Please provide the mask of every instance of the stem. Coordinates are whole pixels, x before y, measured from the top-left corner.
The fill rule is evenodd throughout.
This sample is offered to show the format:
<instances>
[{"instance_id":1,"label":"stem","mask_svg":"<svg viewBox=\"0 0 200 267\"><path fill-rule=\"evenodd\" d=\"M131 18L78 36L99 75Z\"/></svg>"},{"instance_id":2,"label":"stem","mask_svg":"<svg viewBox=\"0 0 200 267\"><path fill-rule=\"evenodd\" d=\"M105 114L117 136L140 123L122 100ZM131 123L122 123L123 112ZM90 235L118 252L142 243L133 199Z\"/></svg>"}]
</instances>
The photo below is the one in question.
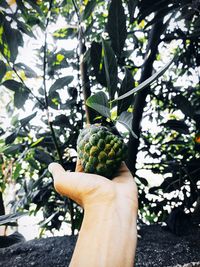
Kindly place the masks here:
<instances>
[{"instance_id":1,"label":"stem","mask_svg":"<svg viewBox=\"0 0 200 267\"><path fill-rule=\"evenodd\" d=\"M0 191L0 215L5 215L5 209L4 204L2 191Z\"/></svg>"},{"instance_id":2,"label":"stem","mask_svg":"<svg viewBox=\"0 0 200 267\"><path fill-rule=\"evenodd\" d=\"M78 55L80 72L81 80L81 86L83 94L84 101L86 114L86 122L87 124L91 124L96 116L94 110L87 106L86 104L87 98L91 95L90 82L89 78L88 73L87 63L84 60L84 55L86 51L85 40L83 27L81 25L81 20L79 11L75 0L72 0L73 5L78 19L78 35L79 47L79 51Z\"/></svg>"},{"instance_id":3,"label":"stem","mask_svg":"<svg viewBox=\"0 0 200 267\"><path fill-rule=\"evenodd\" d=\"M73 220L74 216L74 209L73 200L69 199L68 198L69 202L69 208L71 219L71 232L73 236L75 233L75 229L74 218Z\"/></svg>"},{"instance_id":4,"label":"stem","mask_svg":"<svg viewBox=\"0 0 200 267\"><path fill-rule=\"evenodd\" d=\"M49 22L50 15L53 2L53 0L50 1L49 9L47 15L47 19L45 27L44 44L43 51L44 55L43 62L43 84L45 100L46 111L47 113L47 118L50 129L54 144L55 147L58 155L60 164L64 167L64 162L62 156L62 155L57 139L55 131L53 127L53 124L50 118L49 109L49 103L47 91L46 80L46 76L47 58L47 29ZM73 207L73 202L72 200L68 198L69 206L69 211L71 219L71 223L72 235L74 235L74 222L73 218L74 214Z\"/></svg>"},{"instance_id":5,"label":"stem","mask_svg":"<svg viewBox=\"0 0 200 267\"><path fill-rule=\"evenodd\" d=\"M146 104L146 98L150 91L150 86L148 86L145 91L144 89L136 95L134 103L134 107L132 124L132 128L133 132L139 137L137 139L130 135L129 143L128 148L128 157L127 164L132 173L136 173L136 162L139 144L140 144L140 140L139 140L141 132L141 124L144 108ZM148 45L146 53L146 60L143 66L142 71L140 82L141 83L152 75L153 67L153 63L156 57L157 52L159 43L160 43L160 37L164 30L164 26L162 21L159 22L155 24L154 24L150 32L149 37Z\"/></svg>"},{"instance_id":6,"label":"stem","mask_svg":"<svg viewBox=\"0 0 200 267\"><path fill-rule=\"evenodd\" d=\"M80 24L80 17L77 4L75 0L72 0L73 5L77 16L78 17L78 21Z\"/></svg>"},{"instance_id":7,"label":"stem","mask_svg":"<svg viewBox=\"0 0 200 267\"><path fill-rule=\"evenodd\" d=\"M53 1L51 0L50 2L49 9L47 15L47 19L45 27L44 43L43 50L44 55L43 60L43 85L45 100L45 104L47 115L48 122L51 132L54 144L55 147L58 155L60 164L64 167L64 163L62 158L62 154L59 147L53 125L50 119L49 108L49 104L47 91L46 80L46 76L47 58L47 28L49 24L50 12L51 12L52 4Z\"/></svg>"},{"instance_id":8,"label":"stem","mask_svg":"<svg viewBox=\"0 0 200 267\"><path fill-rule=\"evenodd\" d=\"M24 81L20 76L14 66L15 65L11 66L11 65L7 58L5 58L7 62L11 69L12 69L19 79L24 86L24 89L28 91L41 105L43 107L45 107L43 102L33 93L31 89L28 88Z\"/></svg>"},{"instance_id":9,"label":"stem","mask_svg":"<svg viewBox=\"0 0 200 267\"><path fill-rule=\"evenodd\" d=\"M2 57L3 56L7 63L10 67L15 73L23 85L24 85L24 89L28 91L44 108L44 103L32 92L33 91L29 89L26 85L24 81L20 76L14 66L14 63L11 67L10 61L1 53ZM17 13L17 10L16 11Z\"/></svg>"},{"instance_id":10,"label":"stem","mask_svg":"<svg viewBox=\"0 0 200 267\"><path fill-rule=\"evenodd\" d=\"M91 124L93 121L95 117L95 112L89 107L88 107L86 103L87 99L91 94L90 86L90 82L87 71L87 63L83 61L84 54L86 50L85 46L83 42L82 38L81 36L79 40L80 52L80 69L82 85L82 89L84 100L86 115L86 122L87 124ZM80 30L81 32L81 29Z\"/></svg>"},{"instance_id":11,"label":"stem","mask_svg":"<svg viewBox=\"0 0 200 267\"><path fill-rule=\"evenodd\" d=\"M55 147L58 155L60 164L63 166L64 166L64 162L62 156L62 154L59 147L56 136L53 126L52 122L48 119L48 121L51 132L54 144Z\"/></svg>"}]
</instances>

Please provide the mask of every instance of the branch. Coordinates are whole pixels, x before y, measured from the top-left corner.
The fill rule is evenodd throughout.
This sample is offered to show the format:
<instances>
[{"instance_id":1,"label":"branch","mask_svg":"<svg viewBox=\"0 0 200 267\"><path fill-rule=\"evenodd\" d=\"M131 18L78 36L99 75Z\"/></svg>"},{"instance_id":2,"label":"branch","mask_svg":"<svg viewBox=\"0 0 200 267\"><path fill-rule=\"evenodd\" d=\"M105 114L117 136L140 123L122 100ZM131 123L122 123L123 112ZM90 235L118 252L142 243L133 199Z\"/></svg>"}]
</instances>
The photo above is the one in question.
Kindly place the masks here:
<instances>
[{"instance_id":1,"label":"branch","mask_svg":"<svg viewBox=\"0 0 200 267\"><path fill-rule=\"evenodd\" d=\"M161 40L164 42L168 42L174 40L185 40L198 41L200 38L199 34L197 35L198 34L184 35L180 36L176 36L172 34L169 34L165 36L166 37Z\"/></svg>"},{"instance_id":2,"label":"branch","mask_svg":"<svg viewBox=\"0 0 200 267\"><path fill-rule=\"evenodd\" d=\"M91 95L90 82L88 74L88 69L87 64L84 60L84 55L86 51L85 40L83 27L81 25L81 20L77 5L75 1L76 0L72 0L73 4L78 20L78 35L79 47L79 51L78 55L80 72L81 80L81 86L83 94L85 107L86 115L86 123L88 124L92 123L95 117L95 113L94 110L87 106L86 103L87 98Z\"/></svg>"},{"instance_id":3,"label":"branch","mask_svg":"<svg viewBox=\"0 0 200 267\"><path fill-rule=\"evenodd\" d=\"M49 104L47 91L46 80L46 76L47 58L47 28L49 24L50 15L53 2L53 0L50 1L49 9L47 14L47 18L45 30L44 42L43 53L44 51L43 66L43 84L45 99L47 115L48 122L51 132L54 144L55 147L58 155L60 164L64 167L64 162L62 156L62 155L57 139L53 125L52 121L50 119L49 108ZM69 210L71 221L72 236L73 234L74 236L74 221L73 216L74 218L73 202L70 198L66 198L67 201L68 199L69 205Z\"/></svg>"},{"instance_id":4,"label":"branch","mask_svg":"<svg viewBox=\"0 0 200 267\"><path fill-rule=\"evenodd\" d=\"M127 164L130 170L134 173L136 172L136 160L140 141L139 139L141 131L141 124L143 113L144 108L146 104L146 98L149 93L150 89L150 86L144 90L140 92L135 96L133 113L132 128L133 132L138 136L138 139L134 138L132 135L130 135L128 148L128 157ZM153 63L156 57L157 52L159 43L160 43L160 37L163 33L165 29L165 26L162 21L160 21L152 26L148 40L148 45L146 51L146 58L143 66L142 71L140 82L141 83L152 75L153 67Z\"/></svg>"},{"instance_id":5,"label":"branch","mask_svg":"<svg viewBox=\"0 0 200 267\"><path fill-rule=\"evenodd\" d=\"M59 146L58 143L52 121L50 119L49 108L49 104L47 91L46 80L46 76L47 58L47 28L49 24L49 22L52 6L53 0L51 0L49 6L49 8L47 14L47 18L45 26L44 44L43 49L44 56L43 59L43 85L45 101L45 108L46 108L48 124L50 128L54 144L55 147L58 155L60 164L63 166L64 166L64 164L61 151Z\"/></svg>"},{"instance_id":6,"label":"branch","mask_svg":"<svg viewBox=\"0 0 200 267\"><path fill-rule=\"evenodd\" d=\"M5 215L5 208L4 204L2 191L0 191L0 215Z\"/></svg>"},{"instance_id":7,"label":"branch","mask_svg":"<svg viewBox=\"0 0 200 267\"><path fill-rule=\"evenodd\" d=\"M58 144L55 132L53 126L52 122L49 120L49 117L48 119L48 123L50 128L54 144L55 147L58 155L59 157L59 161L62 166L64 166L64 162L62 156L62 152L61 154L60 148Z\"/></svg>"},{"instance_id":8,"label":"branch","mask_svg":"<svg viewBox=\"0 0 200 267\"><path fill-rule=\"evenodd\" d=\"M46 107L47 111L49 106L48 99L46 83L46 74L47 58L47 30L49 23L50 16L52 7L53 0L50 0L49 7L47 14L47 18L45 27L44 42L43 51L44 55L43 60L43 84L45 99ZM49 115L48 113L48 117L49 119Z\"/></svg>"},{"instance_id":9,"label":"branch","mask_svg":"<svg viewBox=\"0 0 200 267\"><path fill-rule=\"evenodd\" d=\"M41 105L41 106L45 108L44 104L32 91L25 83L24 81L20 76L14 66L14 64L12 67L8 59L4 57L6 61L10 67L14 72L24 86L24 89L28 91Z\"/></svg>"}]
</instances>

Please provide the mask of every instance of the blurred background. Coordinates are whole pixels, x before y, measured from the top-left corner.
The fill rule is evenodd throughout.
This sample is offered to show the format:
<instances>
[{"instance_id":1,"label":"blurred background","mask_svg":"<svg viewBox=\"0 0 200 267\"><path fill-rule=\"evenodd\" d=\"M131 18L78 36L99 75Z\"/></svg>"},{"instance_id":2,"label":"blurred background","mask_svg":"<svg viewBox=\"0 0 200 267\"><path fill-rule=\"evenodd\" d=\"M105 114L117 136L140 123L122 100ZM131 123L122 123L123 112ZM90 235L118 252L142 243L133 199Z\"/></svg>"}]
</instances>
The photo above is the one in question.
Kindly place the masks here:
<instances>
[{"instance_id":1,"label":"blurred background","mask_svg":"<svg viewBox=\"0 0 200 267\"><path fill-rule=\"evenodd\" d=\"M191 225L200 223L200 90L199 82L200 64L199 42L200 38L200 5L199 1L180 0L174 1L148 0L112 0L108 1L80 0L36 0L12 0L8 1L0 0L0 213L1 235L8 235L16 230L23 234L27 240L42 237L67 234L73 235L78 233L82 221L83 211L76 203L57 194L53 188L52 179L47 169L49 163L53 161L59 162L67 171L74 171L76 162L76 141L80 130L88 123L99 123L118 129L128 146L127 164L137 182L139 193L139 209L138 222L147 224L166 223L174 232L182 231L180 221L184 220Z\"/></svg>"}]
</instances>

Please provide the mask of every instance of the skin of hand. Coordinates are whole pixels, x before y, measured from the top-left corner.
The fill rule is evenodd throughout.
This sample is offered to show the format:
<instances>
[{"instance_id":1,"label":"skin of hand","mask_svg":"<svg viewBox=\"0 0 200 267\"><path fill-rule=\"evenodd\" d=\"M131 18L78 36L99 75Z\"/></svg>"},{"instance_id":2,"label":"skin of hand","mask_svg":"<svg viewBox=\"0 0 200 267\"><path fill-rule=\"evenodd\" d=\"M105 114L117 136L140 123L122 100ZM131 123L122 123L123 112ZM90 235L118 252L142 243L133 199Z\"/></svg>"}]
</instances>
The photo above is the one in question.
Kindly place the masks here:
<instances>
[{"instance_id":1,"label":"skin of hand","mask_svg":"<svg viewBox=\"0 0 200 267\"><path fill-rule=\"evenodd\" d=\"M138 205L137 188L135 182L130 172L123 162L118 172L112 180L106 178L95 174L84 173L79 160L78 160L75 172L67 172L57 163L51 163L48 170L52 173L54 180L54 186L57 192L72 199L84 208L84 218L70 265L70 267L118 267L133 267L137 240L137 224L136 226Z\"/></svg>"}]
</instances>

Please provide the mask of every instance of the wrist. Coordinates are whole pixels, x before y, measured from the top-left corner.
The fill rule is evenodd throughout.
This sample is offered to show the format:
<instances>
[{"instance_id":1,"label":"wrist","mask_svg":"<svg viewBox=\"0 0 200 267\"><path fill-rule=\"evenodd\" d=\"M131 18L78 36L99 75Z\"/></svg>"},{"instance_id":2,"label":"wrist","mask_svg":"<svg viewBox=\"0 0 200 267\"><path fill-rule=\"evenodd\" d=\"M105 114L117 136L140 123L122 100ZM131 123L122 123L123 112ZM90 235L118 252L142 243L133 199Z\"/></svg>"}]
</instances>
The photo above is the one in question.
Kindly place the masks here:
<instances>
[{"instance_id":1,"label":"wrist","mask_svg":"<svg viewBox=\"0 0 200 267\"><path fill-rule=\"evenodd\" d=\"M121 206L116 200L108 205L97 204L86 208L85 210L83 222L80 232L75 253L75 257L76 261L73 260L70 266L105 267L128 267L133 266L137 236L136 218L137 216L135 209L124 207L123 211ZM77 261L81 258L80 251L87 260L87 264L84 265L83 261Z\"/></svg>"},{"instance_id":2,"label":"wrist","mask_svg":"<svg viewBox=\"0 0 200 267\"><path fill-rule=\"evenodd\" d=\"M85 213L86 217L90 217L92 216L99 219L104 220L108 219L109 217L113 218L113 216L115 216L119 218L121 217L125 219L123 220L129 222L128 218L137 218L138 204L137 200L135 200L129 197L118 194L114 194L111 196L106 196L104 200L100 199L101 200L90 199L90 201L86 202L84 206Z\"/></svg>"}]
</instances>

